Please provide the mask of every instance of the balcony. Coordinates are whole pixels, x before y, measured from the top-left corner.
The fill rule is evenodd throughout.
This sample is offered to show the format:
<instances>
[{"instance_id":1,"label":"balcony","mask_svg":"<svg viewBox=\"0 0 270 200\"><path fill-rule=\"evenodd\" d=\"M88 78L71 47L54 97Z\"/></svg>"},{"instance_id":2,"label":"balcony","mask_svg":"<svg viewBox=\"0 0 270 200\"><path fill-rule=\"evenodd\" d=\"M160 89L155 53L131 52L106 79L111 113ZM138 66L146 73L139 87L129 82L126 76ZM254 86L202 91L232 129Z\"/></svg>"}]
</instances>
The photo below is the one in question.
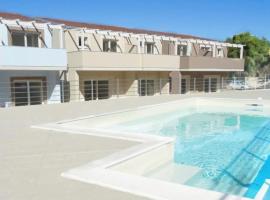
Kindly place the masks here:
<instances>
[{"instance_id":1,"label":"balcony","mask_svg":"<svg viewBox=\"0 0 270 200\"><path fill-rule=\"evenodd\" d=\"M6 46L0 46L0 70L67 70L67 57L66 50L62 49L37 48L29 47Z\"/></svg>"},{"instance_id":2,"label":"balcony","mask_svg":"<svg viewBox=\"0 0 270 200\"><path fill-rule=\"evenodd\" d=\"M244 59L227 58L223 58L203 57L181 57L181 63L180 61L181 70L179 71L244 71Z\"/></svg>"},{"instance_id":3,"label":"balcony","mask_svg":"<svg viewBox=\"0 0 270 200\"><path fill-rule=\"evenodd\" d=\"M78 52L72 52L68 53L68 59L69 65L73 67L78 68L78 70L91 70L96 71L94 70L115 71L178 71L180 67L180 56L164 55L135 54L124 53L102 52L80 51Z\"/></svg>"}]
</instances>

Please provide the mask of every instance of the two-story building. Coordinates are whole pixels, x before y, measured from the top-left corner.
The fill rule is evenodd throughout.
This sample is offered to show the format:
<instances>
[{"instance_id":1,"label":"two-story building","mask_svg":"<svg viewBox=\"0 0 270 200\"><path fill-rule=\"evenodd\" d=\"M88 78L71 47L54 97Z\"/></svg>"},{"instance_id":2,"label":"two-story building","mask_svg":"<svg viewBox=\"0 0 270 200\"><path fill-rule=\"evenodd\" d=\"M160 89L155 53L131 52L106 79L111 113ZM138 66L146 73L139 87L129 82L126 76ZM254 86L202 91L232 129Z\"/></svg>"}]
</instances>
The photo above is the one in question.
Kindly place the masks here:
<instances>
[{"instance_id":1,"label":"two-story building","mask_svg":"<svg viewBox=\"0 0 270 200\"><path fill-rule=\"evenodd\" d=\"M30 105L46 103L55 103L63 101L70 101L93 100L131 96L145 96L165 94L176 94L192 92L214 92L223 87L223 80L227 77L229 72L244 71L243 45L232 44L186 35L102 25L93 24L46 18L32 18L10 13L0 13L0 102L1 106L10 105ZM227 58L228 48L239 48L239 58Z\"/></svg>"},{"instance_id":2,"label":"two-story building","mask_svg":"<svg viewBox=\"0 0 270 200\"><path fill-rule=\"evenodd\" d=\"M242 58L243 52L243 46L224 43L187 35L143 30L76 22L71 21L45 18L44 20L56 23L65 24L65 47L68 53L68 78L70 86L70 100L87 100L102 99L114 97L135 96L143 96L159 94L180 93L185 93L189 91L203 91L210 92L216 91L221 84L221 79L228 76L228 72L243 71L244 67ZM227 58L227 47L241 48L241 57L238 59Z\"/></svg>"},{"instance_id":3,"label":"two-story building","mask_svg":"<svg viewBox=\"0 0 270 200\"><path fill-rule=\"evenodd\" d=\"M88 24L82 23L51 19L46 20L58 23L62 23L66 25L65 36L65 47L68 53L68 78L70 85L70 96L71 100L85 100L104 99L113 97L136 96L142 96L158 94L169 94L169 74L173 71L179 71L180 57L174 54L164 53L164 42L171 43L173 38L162 36L152 35L140 33L135 33L123 28L117 27Z\"/></svg>"},{"instance_id":4,"label":"two-story building","mask_svg":"<svg viewBox=\"0 0 270 200\"><path fill-rule=\"evenodd\" d=\"M199 92L215 92L220 89L225 88L228 82L229 73L234 72L244 72L243 45L226 43L212 40L198 39L181 39L181 44L177 48L177 55L180 55L180 72L173 72L171 75L177 84L181 86L176 89L176 93ZM239 58L228 58L228 52L229 48L237 48L239 51Z\"/></svg>"},{"instance_id":5,"label":"two-story building","mask_svg":"<svg viewBox=\"0 0 270 200\"><path fill-rule=\"evenodd\" d=\"M56 103L61 102L60 87L60 78L61 72L67 70L67 56L66 51L64 48L64 32L63 25L50 24L49 22L36 21L31 18L15 14L7 13L0 13L0 106L10 106L31 105L47 103Z\"/></svg>"}]
</instances>

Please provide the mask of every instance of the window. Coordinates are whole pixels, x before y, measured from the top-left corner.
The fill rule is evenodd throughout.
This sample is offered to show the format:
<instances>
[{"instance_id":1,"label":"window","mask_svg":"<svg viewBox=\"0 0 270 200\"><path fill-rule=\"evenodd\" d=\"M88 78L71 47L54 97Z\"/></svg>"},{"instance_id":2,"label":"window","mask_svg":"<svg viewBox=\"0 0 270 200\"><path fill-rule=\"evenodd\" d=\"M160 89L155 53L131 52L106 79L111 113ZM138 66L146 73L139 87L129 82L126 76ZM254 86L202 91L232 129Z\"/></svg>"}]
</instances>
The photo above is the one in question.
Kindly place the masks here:
<instances>
[{"instance_id":1,"label":"window","mask_svg":"<svg viewBox=\"0 0 270 200\"><path fill-rule=\"evenodd\" d=\"M39 36L38 33L34 33L20 32L12 32L11 34L12 44L13 46L17 46L32 47L39 47L39 43L38 40Z\"/></svg>"},{"instance_id":2,"label":"window","mask_svg":"<svg viewBox=\"0 0 270 200\"><path fill-rule=\"evenodd\" d=\"M109 81L107 80L90 80L88 81L84 81L84 93L85 99L86 101L93 100L104 99L108 99L109 97Z\"/></svg>"},{"instance_id":3,"label":"window","mask_svg":"<svg viewBox=\"0 0 270 200\"><path fill-rule=\"evenodd\" d=\"M218 80L217 78L210 77L206 77L208 78L204 78L204 90L206 93L215 92L218 90L218 84L217 86Z\"/></svg>"},{"instance_id":4,"label":"window","mask_svg":"<svg viewBox=\"0 0 270 200\"><path fill-rule=\"evenodd\" d=\"M81 47L82 47L82 37L80 35L78 38L78 46Z\"/></svg>"},{"instance_id":5,"label":"window","mask_svg":"<svg viewBox=\"0 0 270 200\"><path fill-rule=\"evenodd\" d=\"M223 49L221 48L217 48L217 57L223 57Z\"/></svg>"},{"instance_id":6,"label":"window","mask_svg":"<svg viewBox=\"0 0 270 200\"><path fill-rule=\"evenodd\" d=\"M105 52L109 52L109 40L103 40L103 51Z\"/></svg>"},{"instance_id":7,"label":"window","mask_svg":"<svg viewBox=\"0 0 270 200\"><path fill-rule=\"evenodd\" d=\"M212 50L211 46L207 46L203 45L199 47L201 48L200 49L203 51L207 52L212 51Z\"/></svg>"},{"instance_id":8,"label":"window","mask_svg":"<svg viewBox=\"0 0 270 200\"><path fill-rule=\"evenodd\" d=\"M25 35L24 33L16 32L12 32L12 45L15 46L25 46L25 41L24 37Z\"/></svg>"},{"instance_id":9,"label":"window","mask_svg":"<svg viewBox=\"0 0 270 200\"><path fill-rule=\"evenodd\" d=\"M177 48L177 55L183 56L187 56L187 45L178 45Z\"/></svg>"},{"instance_id":10,"label":"window","mask_svg":"<svg viewBox=\"0 0 270 200\"><path fill-rule=\"evenodd\" d=\"M43 100L44 93L43 90L43 84L42 80L14 80L13 83L12 92L13 100L16 106L35 105L42 104Z\"/></svg>"},{"instance_id":11,"label":"window","mask_svg":"<svg viewBox=\"0 0 270 200\"><path fill-rule=\"evenodd\" d=\"M84 48L88 46L88 37L82 36L78 36L78 47L80 48Z\"/></svg>"},{"instance_id":12,"label":"window","mask_svg":"<svg viewBox=\"0 0 270 200\"><path fill-rule=\"evenodd\" d=\"M146 49L146 53L149 54L154 54L154 43L145 43Z\"/></svg>"},{"instance_id":13,"label":"window","mask_svg":"<svg viewBox=\"0 0 270 200\"><path fill-rule=\"evenodd\" d=\"M38 43L38 34L28 34L26 35L27 39L27 46L30 47L38 47L39 46Z\"/></svg>"},{"instance_id":14,"label":"window","mask_svg":"<svg viewBox=\"0 0 270 200\"><path fill-rule=\"evenodd\" d=\"M117 42L113 40L109 41L111 42L111 46L110 51L112 52L116 52L117 50Z\"/></svg>"},{"instance_id":15,"label":"window","mask_svg":"<svg viewBox=\"0 0 270 200\"><path fill-rule=\"evenodd\" d=\"M182 78L181 81L181 94L186 94L187 92L187 79L186 78Z\"/></svg>"},{"instance_id":16,"label":"window","mask_svg":"<svg viewBox=\"0 0 270 200\"><path fill-rule=\"evenodd\" d=\"M117 52L117 41L115 40L109 40L105 39L107 40L103 40L103 51L106 52Z\"/></svg>"},{"instance_id":17,"label":"window","mask_svg":"<svg viewBox=\"0 0 270 200\"><path fill-rule=\"evenodd\" d=\"M139 80L139 87L138 85L139 92L138 90L139 96L153 96L155 92L154 86L155 84L154 85L154 80Z\"/></svg>"},{"instance_id":18,"label":"window","mask_svg":"<svg viewBox=\"0 0 270 200\"><path fill-rule=\"evenodd\" d=\"M87 46L88 46L88 37L84 37L84 45Z\"/></svg>"}]
</instances>

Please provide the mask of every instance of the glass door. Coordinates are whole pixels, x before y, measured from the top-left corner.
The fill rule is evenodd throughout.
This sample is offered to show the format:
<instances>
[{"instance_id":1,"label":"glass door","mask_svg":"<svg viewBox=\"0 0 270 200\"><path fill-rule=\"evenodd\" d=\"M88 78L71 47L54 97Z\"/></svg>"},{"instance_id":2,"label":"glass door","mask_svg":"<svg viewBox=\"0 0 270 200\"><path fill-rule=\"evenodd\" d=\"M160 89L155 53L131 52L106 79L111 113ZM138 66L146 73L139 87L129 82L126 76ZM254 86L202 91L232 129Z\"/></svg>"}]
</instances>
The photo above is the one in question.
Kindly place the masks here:
<instances>
[{"instance_id":1,"label":"glass door","mask_svg":"<svg viewBox=\"0 0 270 200\"><path fill-rule=\"evenodd\" d=\"M147 96L153 96L155 92L155 87L154 80L147 80Z\"/></svg>"},{"instance_id":2,"label":"glass door","mask_svg":"<svg viewBox=\"0 0 270 200\"><path fill-rule=\"evenodd\" d=\"M105 80L99 80L98 83L98 99L108 99L109 97L109 81Z\"/></svg>"},{"instance_id":3,"label":"glass door","mask_svg":"<svg viewBox=\"0 0 270 200\"><path fill-rule=\"evenodd\" d=\"M34 82L30 81L32 82L28 82L29 92L29 104L32 105L37 105L42 104L43 97L42 86L42 82L40 81L32 81Z\"/></svg>"},{"instance_id":4,"label":"glass door","mask_svg":"<svg viewBox=\"0 0 270 200\"><path fill-rule=\"evenodd\" d=\"M35 105L42 104L43 98L43 94L42 81L23 80L21 81L14 81L13 84L13 94L15 106Z\"/></svg>"},{"instance_id":5,"label":"glass door","mask_svg":"<svg viewBox=\"0 0 270 200\"><path fill-rule=\"evenodd\" d=\"M153 96L155 92L155 87L154 80L139 80L139 84L138 86L139 92L138 90L139 96Z\"/></svg>"},{"instance_id":6,"label":"glass door","mask_svg":"<svg viewBox=\"0 0 270 200\"><path fill-rule=\"evenodd\" d=\"M87 101L101 99L108 99L109 97L109 81L107 80L91 80L87 81L84 81L84 92L85 100Z\"/></svg>"},{"instance_id":7,"label":"glass door","mask_svg":"<svg viewBox=\"0 0 270 200\"><path fill-rule=\"evenodd\" d=\"M210 88L209 90L210 86L209 88L210 82L210 78L204 78L204 92L208 93L209 91L210 93Z\"/></svg>"},{"instance_id":8,"label":"glass door","mask_svg":"<svg viewBox=\"0 0 270 200\"><path fill-rule=\"evenodd\" d=\"M204 78L204 92L217 92L218 88L218 78L208 77L209 78Z\"/></svg>"},{"instance_id":9,"label":"glass door","mask_svg":"<svg viewBox=\"0 0 270 200\"><path fill-rule=\"evenodd\" d=\"M97 99L96 86L96 81L89 80L91 81L84 81L84 96L86 101L95 100Z\"/></svg>"},{"instance_id":10,"label":"glass door","mask_svg":"<svg viewBox=\"0 0 270 200\"><path fill-rule=\"evenodd\" d=\"M181 80L181 94L186 94L187 92L187 79L183 78Z\"/></svg>"},{"instance_id":11,"label":"glass door","mask_svg":"<svg viewBox=\"0 0 270 200\"><path fill-rule=\"evenodd\" d=\"M146 96L146 80L139 80L139 96Z\"/></svg>"},{"instance_id":12,"label":"glass door","mask_svg":"<svg viewBox=\"0 0 270 200\"><path fill-rule=\"evenodd\" d=\"M217 92L217 82L218 82L217 78L211 78L211 92Z\"/></svg>"},{"instance_id":13,"label":"glass door","mask_svg":"<svg viewBox=\"0 0 270 200\"><path fill-rule=\"evenodd\" d=\"M15 106L23 106L28 105L28 91L27 82L15 82L13 85L14 89L13 87L13 93Z\"/></svg>"}]
</instances>

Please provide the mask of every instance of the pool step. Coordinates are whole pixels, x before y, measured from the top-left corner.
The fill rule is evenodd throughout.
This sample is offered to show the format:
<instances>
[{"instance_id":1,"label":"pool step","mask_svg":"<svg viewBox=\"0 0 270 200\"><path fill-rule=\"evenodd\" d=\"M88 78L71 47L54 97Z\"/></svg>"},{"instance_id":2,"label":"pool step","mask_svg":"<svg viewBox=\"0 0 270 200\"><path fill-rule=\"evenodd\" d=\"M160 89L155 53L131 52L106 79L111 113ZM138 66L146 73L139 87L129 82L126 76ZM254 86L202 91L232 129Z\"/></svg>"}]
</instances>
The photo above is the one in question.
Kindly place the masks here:
<instances>
[{"instance_id":1,"label":"pool step","mask_svg":"<svg viewBox=\"0 0 270 200\"><path fill-rule=\"evenodd\" d=\"M258 132L254 138L231 162L224 170L219 179L221 179L225 176L230 178L232 182L234 182L242 186L247 188L248 190L246 194L255 196L258 191L259 187L264 183L261 183L263 178L262 175L267 176L266 172L268 169L268 177L270 178L269 173L270 175L270 161L269 157L270 153L270 123L266 123ZM257 174L259 170L259 175Z\"/></svg>"},{"instance_id":2,"label":"pool step","mask_svg":"<svg viewBox=\"0 0 270 200\"><path fill-rule=\"evenodd\" d=\"M264 183L266 179L270 179L270 155L267 160L259 172L253 183L252 183L248 189L248 190L245 195L247 197L251 198L255 198L255 197L257 193Z\"/></svg>"},{"instance_id":3,"label":"pool step","mask_svg":"<svg viewBox=\"0 0 270 200\"><path fill-rule=\"evenodd\" d=\"M202 170L201 168L192 166L177 164L176 164L172 162L169 162L164 165L144 175L145 176L158 179L161 180L183 184L191 178L196 174Z\"/></svg>"}]
</instances>

